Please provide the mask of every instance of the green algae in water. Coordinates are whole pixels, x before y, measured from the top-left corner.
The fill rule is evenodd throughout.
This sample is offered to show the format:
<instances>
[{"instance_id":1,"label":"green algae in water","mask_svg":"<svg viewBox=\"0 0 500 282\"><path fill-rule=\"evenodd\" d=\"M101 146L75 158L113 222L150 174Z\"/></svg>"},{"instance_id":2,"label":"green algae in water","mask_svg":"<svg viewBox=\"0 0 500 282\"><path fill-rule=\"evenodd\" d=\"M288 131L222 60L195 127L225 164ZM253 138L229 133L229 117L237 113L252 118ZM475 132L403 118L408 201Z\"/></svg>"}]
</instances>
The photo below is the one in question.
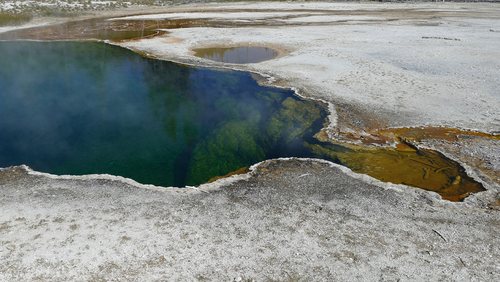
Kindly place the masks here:
<instances>
[{"instance_id":1,"label":"green algae in water","mask_svg":"<svg viewBox=\"0 0 500 282\"><path fill-rule=\"evenodd\" d=\"M309 149L304 146L304 139L313 142L312 135L321 128L325 115L324 109L318 104L311 101L304 101L294 97L270 91L256 93L261 104L256 107L243 101L222 101L230 105L223 107L233 112L233 118L221 123L220 126L197 144L192 154L192 162L187 172L190 185L205 181L216 175L224 175L235 170L234 168L241 168L269 158L294 156L299 157L308 157L312 156ZM258 113L257 108L267 109Z\"/></svg>"},{"instance_id":2,"label":"green algae in water","mask_svg":"<svg viewBox=\"0 0 500 282\"><path fill-rule=\"evenodd\" d=\"M261 87L247 73L193 68L143 57L128 50L100 43L56 42L1 42L0 47L0 87L3 102L0 106L0 167L25 164L36 170L57 174L112 174L131 178L139 182L164 186L179 186L200 184L215 176L222 175L271 157L307 156L301 138L311 138L313 131L318 131L324 121L325 111L320 105L294 97L291 91Z\"/></svg>"}]
</instances>

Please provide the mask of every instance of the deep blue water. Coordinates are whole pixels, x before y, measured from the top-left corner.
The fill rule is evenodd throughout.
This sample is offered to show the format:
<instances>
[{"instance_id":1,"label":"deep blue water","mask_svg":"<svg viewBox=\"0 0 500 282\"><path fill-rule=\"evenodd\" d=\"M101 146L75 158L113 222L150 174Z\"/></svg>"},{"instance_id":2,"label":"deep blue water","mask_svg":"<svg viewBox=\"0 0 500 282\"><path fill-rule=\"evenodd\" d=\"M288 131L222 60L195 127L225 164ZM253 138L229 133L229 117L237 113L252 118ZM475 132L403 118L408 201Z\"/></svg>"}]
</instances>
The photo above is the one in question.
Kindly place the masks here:
<instances>
[{"instance_id":1,"label":"deep blue water","mask_svg":"<svg viewBox=\"0 0 500 282\"><path fill-rule=\"evenodd\" d=\"M261 87L247 73L197 68L147 58L128 50L102 43L78 42L0 42L0 157L0 167L25 164L38 171L60 174L78 174L107 173L132 178L138 182L166 186L196 185L206 181L212 177L222 175L271 157L310 156L302 141L310 138L325 120L325 111L321 105L295 97L291 91Z\"/></svg>"}]
</instances>

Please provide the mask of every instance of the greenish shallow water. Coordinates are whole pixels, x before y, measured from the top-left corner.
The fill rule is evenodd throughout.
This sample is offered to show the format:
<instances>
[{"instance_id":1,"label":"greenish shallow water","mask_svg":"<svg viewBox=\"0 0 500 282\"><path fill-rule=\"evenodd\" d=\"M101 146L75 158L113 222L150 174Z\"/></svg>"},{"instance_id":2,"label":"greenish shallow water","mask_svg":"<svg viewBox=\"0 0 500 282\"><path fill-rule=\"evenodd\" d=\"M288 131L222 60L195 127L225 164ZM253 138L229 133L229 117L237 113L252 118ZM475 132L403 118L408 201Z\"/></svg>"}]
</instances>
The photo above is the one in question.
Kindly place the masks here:
<instances>
[{"instance_id":1,"label":"greenish shallow water","mask_svg":"<svg viewBox=\"0 0 500 282\"><path fill-rule=\"evenodd\" d=\"M36 170L57 174L82 174L105 173L132 178L138 182L166 186L198 185L215 176L224 175L268 158L292 156L312 156L309 149L305 148L303 140L313 141L311 136L320 129L325 119L326 113L322 105L295 97L291 91L261 87L247 73L194 68L147 58L128 50L102 43L76 42L0 42L0 99L0 167L25 164Z\"/></svg>"}]
</instances>

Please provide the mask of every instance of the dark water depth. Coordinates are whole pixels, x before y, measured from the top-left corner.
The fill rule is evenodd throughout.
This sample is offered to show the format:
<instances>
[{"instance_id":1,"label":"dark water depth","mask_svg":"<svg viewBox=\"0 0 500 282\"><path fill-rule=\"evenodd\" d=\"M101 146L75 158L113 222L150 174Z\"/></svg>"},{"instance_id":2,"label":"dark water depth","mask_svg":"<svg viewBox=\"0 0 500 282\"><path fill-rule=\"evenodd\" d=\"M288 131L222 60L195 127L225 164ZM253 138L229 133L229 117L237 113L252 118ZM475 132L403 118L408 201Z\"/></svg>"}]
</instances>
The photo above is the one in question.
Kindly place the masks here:
<instances>
[{"instance_id":1,"label":"dark water depth","mask_svg":"<svg viewBox=\"0 0 500 282\"><path fill-rule=\"evenodd\" d=\"M80 174L107 173L131 178L139 182L164 186L179 186L200 184L215 176L223 175L271 157L306 156L308 151L303 145L302 139L308 139L322 127L326 113L321 105L295 97L291 91L261 87L247 73L194 68L147 58L125 49L100 43L56 42L0 42L0 49L0 138L0 167L25 164L38 171L60 174Z\"/></svg>"}]
</instances>

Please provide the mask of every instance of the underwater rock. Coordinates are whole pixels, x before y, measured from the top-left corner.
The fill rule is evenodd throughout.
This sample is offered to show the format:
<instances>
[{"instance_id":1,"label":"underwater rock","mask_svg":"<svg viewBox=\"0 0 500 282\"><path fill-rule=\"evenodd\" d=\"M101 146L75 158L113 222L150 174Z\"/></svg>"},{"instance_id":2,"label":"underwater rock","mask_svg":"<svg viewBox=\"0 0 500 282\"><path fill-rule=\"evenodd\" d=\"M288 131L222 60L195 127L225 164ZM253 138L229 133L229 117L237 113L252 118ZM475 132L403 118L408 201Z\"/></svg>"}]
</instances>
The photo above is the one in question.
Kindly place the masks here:
<instances>
[{"instance_id":1,"label":"underwater rock","mask_svg":"<svg viewBox=\"0 0 500 282\"><path fill-rule=\"evenodd\" d=\"M193 151L186 179L187 185L195 185L206 181L216 176L224 175L239 168L248 166L266 159L277 151L289 150L283 155L293 155L293 148L287 145L300 139L306 134L313 135L311 127L314 122L324 116L320 105L311 101L307 101L294 97L288 97L279 93L269 91L257 93L258 98L265 101L265 106L260 105L261 109L256 110L254 105L227 98L221 99L215 103L218 110L228 118L233 118L228 121L221 123L218 128L200 141ZM303 142L299 142L301 148ZM267 119L262 117L267 115Z\"/></svg>"},{"instance_id":2,"label":"underwater rock","mask_svg":"<svg viewBox=\"0 0 500 282\"><path fill-rule=\"evenodd\" d=\"M300 100L291 97L287 97L281 104L283 106L273 113L267 124L267 135L269 139L269 144L274 147L279 140L282 142L287 143L292 141L296 138L302 138L306 132L312 134L311 130L310 130L313 123L324 115L321 105L312 101Z\"/></svg>"},{"instance_id":3,"label":"underwater rock","mask_svg":"<svg viewBox=\"0 0 500 282\"><path fill-rule=\"evenodd\" d=\"M241 120L231 120L222 125L197 144L193 152L192 158L188 170L186 183L189 185L196 185L204 182L215 176L224 175L229 173L239 168L249 166L265 159L266 155L264 148L259 143L258 139L260 132L257 126L249 124Z\"/></svg>"}]
</instances>

